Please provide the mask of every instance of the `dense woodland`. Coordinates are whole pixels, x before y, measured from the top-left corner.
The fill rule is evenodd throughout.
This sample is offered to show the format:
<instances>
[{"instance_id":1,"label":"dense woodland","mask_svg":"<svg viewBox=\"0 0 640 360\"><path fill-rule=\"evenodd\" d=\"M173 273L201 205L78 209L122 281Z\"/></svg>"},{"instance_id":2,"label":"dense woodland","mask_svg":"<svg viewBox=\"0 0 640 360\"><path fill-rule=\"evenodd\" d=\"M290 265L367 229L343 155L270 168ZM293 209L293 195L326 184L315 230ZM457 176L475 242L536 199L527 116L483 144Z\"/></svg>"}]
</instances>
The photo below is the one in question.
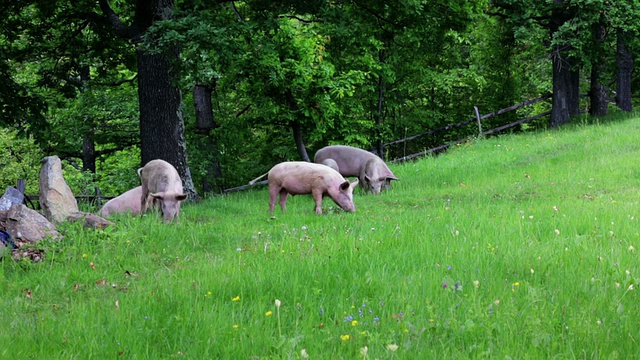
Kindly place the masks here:
<instances>
[{"instance_id":1,"label":"dense woodland","mask_svg":"<svg viewBox=\"0 0 640 360\"><path fill-rule=\"evenodd\" d=\"M7 150L0 153L0 181L5 187L24 177L35 188L41 157L55 154L65 160L65 176L79 190L91 194L98 185L104 194L115 195L137 185L136 168L159 157L176 165L192 198L247 182L282 160L310 160L317 149L336 142L374 150L391 159L477 134L476 123L395 146L382 147L388 142L474 118L474 105L484 114L551 93L551 100L486 120L485 129L550 110L550 115L525 124L516 131L560 127L582 112L601 117L611 111L631 111L640 83L633 62L640 50L640 0L412 0L212 1L190 0L13 0L4 4L0 45L0 145Z\"/></svg>"}]
</instances>

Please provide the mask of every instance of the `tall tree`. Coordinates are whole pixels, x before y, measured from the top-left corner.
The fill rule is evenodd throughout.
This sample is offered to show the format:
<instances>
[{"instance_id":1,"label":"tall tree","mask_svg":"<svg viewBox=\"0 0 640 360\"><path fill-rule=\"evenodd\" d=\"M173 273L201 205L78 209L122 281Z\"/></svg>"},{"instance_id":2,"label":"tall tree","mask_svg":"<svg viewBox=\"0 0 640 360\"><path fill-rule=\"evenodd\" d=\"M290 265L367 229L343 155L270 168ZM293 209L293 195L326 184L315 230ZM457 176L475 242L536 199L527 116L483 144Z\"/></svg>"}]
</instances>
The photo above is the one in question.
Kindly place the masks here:
<instances>
[{"instance_id":1,"label":"tall tree","mask_svg":"<svg viewBox=\"0 0 640 360\"><path fill-rule=\"evenodd\" d=\"M606 32L603 16L592 25L592 49L593 53L592 57L591 65L590 88L589 93L590 103L589 114L593 116L605 116L608 112L608 107L607 96L605 87L601 82L601 74L603 73L605 62L605 57L603 53L603 44L607 38L605 38Z\"/></svg>"},{"instance_id":2,"label":"tall tree","mask_svg":"<svg viewBox=\"0 0 640 360\"><path fill-rule=\"evenodd\" d=\"M557 127L569 121L571 116L577 114L579 98L578 79L579 61L572 54L574 40L571 21L575 16L577 9L573 3L563 0L554 0L550 2L541 2L533 0L522 1L518 0L494 0L493 3L498 11L494 11L493 15L498 15L513 26L514 32L524 31L533 25L545 28L549 31L550 54L552 66L552 84L553 88L551 116L549 122L549 127Z\"/></svg>"},{"instance_id":3,"label":"tall tree","mask_svg":"<svg viewBox=\"0 0 640 360\"><path fill-rule=\"evenodd\" d=\"M616 38L616 61L617 65L616 88L616 103L621 110L629 112L632 111L632 105L631 78L634 66L631 52L628 49L627 41L628 35L625 31L621 29L617 31Z\"/></svg>"},{"instance_id":4,"label":"tall tree","mask_svg":"<svg viewBox=\"0 0 640 360\"><path fill-rule=\"evenodd\" d=\"M553 0L553 6L550 7L547 27L550 32L552 51L551 49L552 66L553 70L552 75L553 90L552 99L552 110L549 125L553 128L558 127L570 121L570 117L577 114L579 109L579 71L576 59L570 55L571 49L571 38L566 37L567 31L561 31L566 27L568 23L575 15L575 10L565 4L565 0Z\"/></svg>"},{"instance_id":5,"label":"tall tree","mask_svg":"<svg viewBox=\"0 0 640 360\"><path fill-rule=\"evenodd\" d=\"M193 182L188 164L182 107L182 95L180 89L177 85L178 75L174 65L179 58L178 43L174 45L171 49L160 52L155 52L145 46L144 38L148 30L155 22L170 20L174 7L174 0L136 0L135 11L132 23L126 27L120 17L110 6L106 0L100 0L100 7L105 18L112 26L117 35L133 42L136 46L138 70L138 93L140 108L140 132L142 165L154 159L163 159L175 166L182 178L185 186L185 190L191 198L196 198L197 194Z\"/></svg>"},{"instance_id":6,"label":"tall tree","mask_svg":"<svg viewBox=\"0 0 640 360\"><path fill-rule=\"evenodd\" d=\"M637 52L640 47L640 41L638 40L640 33L640 0L630 0L628 1L615 1L607 2L604 10L611 25L610 31L614 36L614 47L616 50L616 62L617 66L616 77L616 102L619 108L624 111L632 111L632 77L634 69L633 50Z\"/></svg>"}]
</instances>

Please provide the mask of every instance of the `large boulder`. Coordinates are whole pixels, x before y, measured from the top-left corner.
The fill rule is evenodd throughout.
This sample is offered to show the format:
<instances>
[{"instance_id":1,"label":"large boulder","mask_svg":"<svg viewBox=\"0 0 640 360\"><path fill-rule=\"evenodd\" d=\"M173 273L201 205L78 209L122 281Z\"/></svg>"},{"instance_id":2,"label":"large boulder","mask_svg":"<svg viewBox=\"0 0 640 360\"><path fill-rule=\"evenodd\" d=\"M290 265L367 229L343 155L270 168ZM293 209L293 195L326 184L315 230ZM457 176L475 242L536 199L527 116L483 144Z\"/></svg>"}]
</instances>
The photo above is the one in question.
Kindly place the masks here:
<instances>
[{"instance_id":1,"label":"large boulder","mask_svg":"<svg viewBox=\"0 0 640 360\"><path fill-rule=\"evenodd\" d=\"M43 159L40 173L39 190L39 201L47 219L54 223L60 223L67 220L68 216L79 211L77 202L71 190L65 181L62 172L60 159L56 156L50 156Z\"/></svg>"},{"instance_id":2,"label":"large boulder","mask_svg":"<svg viewBox=\"0 0 640 360\"><path fill-rule=\"evenodd\" d=\"M16 244L25 243L34 244L46 238L51 237L58 240L59 235L54 224L50 222L40 213L21 204L12 206L7 212L0 212L0 221L11 235Z\"/></svg>"}]
</instances>

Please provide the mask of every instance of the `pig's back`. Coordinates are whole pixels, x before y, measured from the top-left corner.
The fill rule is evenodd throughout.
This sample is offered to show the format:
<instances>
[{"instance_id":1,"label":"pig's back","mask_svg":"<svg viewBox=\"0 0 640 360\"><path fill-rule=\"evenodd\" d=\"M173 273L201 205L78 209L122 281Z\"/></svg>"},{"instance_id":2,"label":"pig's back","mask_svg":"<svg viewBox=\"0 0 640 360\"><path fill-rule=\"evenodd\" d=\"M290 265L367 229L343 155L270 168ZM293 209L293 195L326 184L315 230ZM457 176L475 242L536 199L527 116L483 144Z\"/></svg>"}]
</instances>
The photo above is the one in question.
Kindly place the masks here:
<instances>
[{"instance_id":1,"label":"pig's back","mask_svg":"<svg viewBox=\"0 0 640 360\"><path fill-rule=\"evenodd\" d=\"M344 176L358 176L361 168L367 161L376 157L375 155L365 150L345 145L331 145L323 148L317 151L314 157L314 162L319 163L327 159L333 159L337 163L340 173Z\"/></svg>"}]
</instances>

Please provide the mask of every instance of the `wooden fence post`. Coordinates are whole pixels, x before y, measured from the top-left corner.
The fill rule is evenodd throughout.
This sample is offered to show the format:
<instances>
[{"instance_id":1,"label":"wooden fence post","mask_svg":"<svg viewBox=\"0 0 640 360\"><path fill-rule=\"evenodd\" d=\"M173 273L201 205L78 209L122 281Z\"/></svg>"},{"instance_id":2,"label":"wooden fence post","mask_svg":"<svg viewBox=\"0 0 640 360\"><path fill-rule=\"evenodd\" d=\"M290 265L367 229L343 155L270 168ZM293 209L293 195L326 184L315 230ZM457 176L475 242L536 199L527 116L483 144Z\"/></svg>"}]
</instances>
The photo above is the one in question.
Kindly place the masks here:
<instances>
[{"instance_id":1,"label":"wooden fence post","mask_svg":"<svg viewBox=\"0 0 640 360\"><path fill-rule=\"evenodd\" d=\"M24 196L25 192L26 186L26 180L24 179L19 179L17 182L17 187L16 185L17 190L21 192Z\"/></svg>"},{"instance_id":2,"label":"wooden fence post","mask_svg":"<svg viewBox=\"0 0 640 360\"><path fill-rule=\"evenodd\" d=\"M478 108L477 106L474 106L474 109L478 125L479 133L478 137L483 137L483 132L482 128L481 119Z\"/></svg>"},{"instance_id":3,"label":"wooden fence post","mask_svg":"<svg viewBox=\"0 0 640 360\"><path fill-rule=\"evenodd\" d=\"M95 186L95 194L96 202L97 206L101 206L102 204L102 197L100 189L98 186Z\"/></svg>"}]
</instances>

